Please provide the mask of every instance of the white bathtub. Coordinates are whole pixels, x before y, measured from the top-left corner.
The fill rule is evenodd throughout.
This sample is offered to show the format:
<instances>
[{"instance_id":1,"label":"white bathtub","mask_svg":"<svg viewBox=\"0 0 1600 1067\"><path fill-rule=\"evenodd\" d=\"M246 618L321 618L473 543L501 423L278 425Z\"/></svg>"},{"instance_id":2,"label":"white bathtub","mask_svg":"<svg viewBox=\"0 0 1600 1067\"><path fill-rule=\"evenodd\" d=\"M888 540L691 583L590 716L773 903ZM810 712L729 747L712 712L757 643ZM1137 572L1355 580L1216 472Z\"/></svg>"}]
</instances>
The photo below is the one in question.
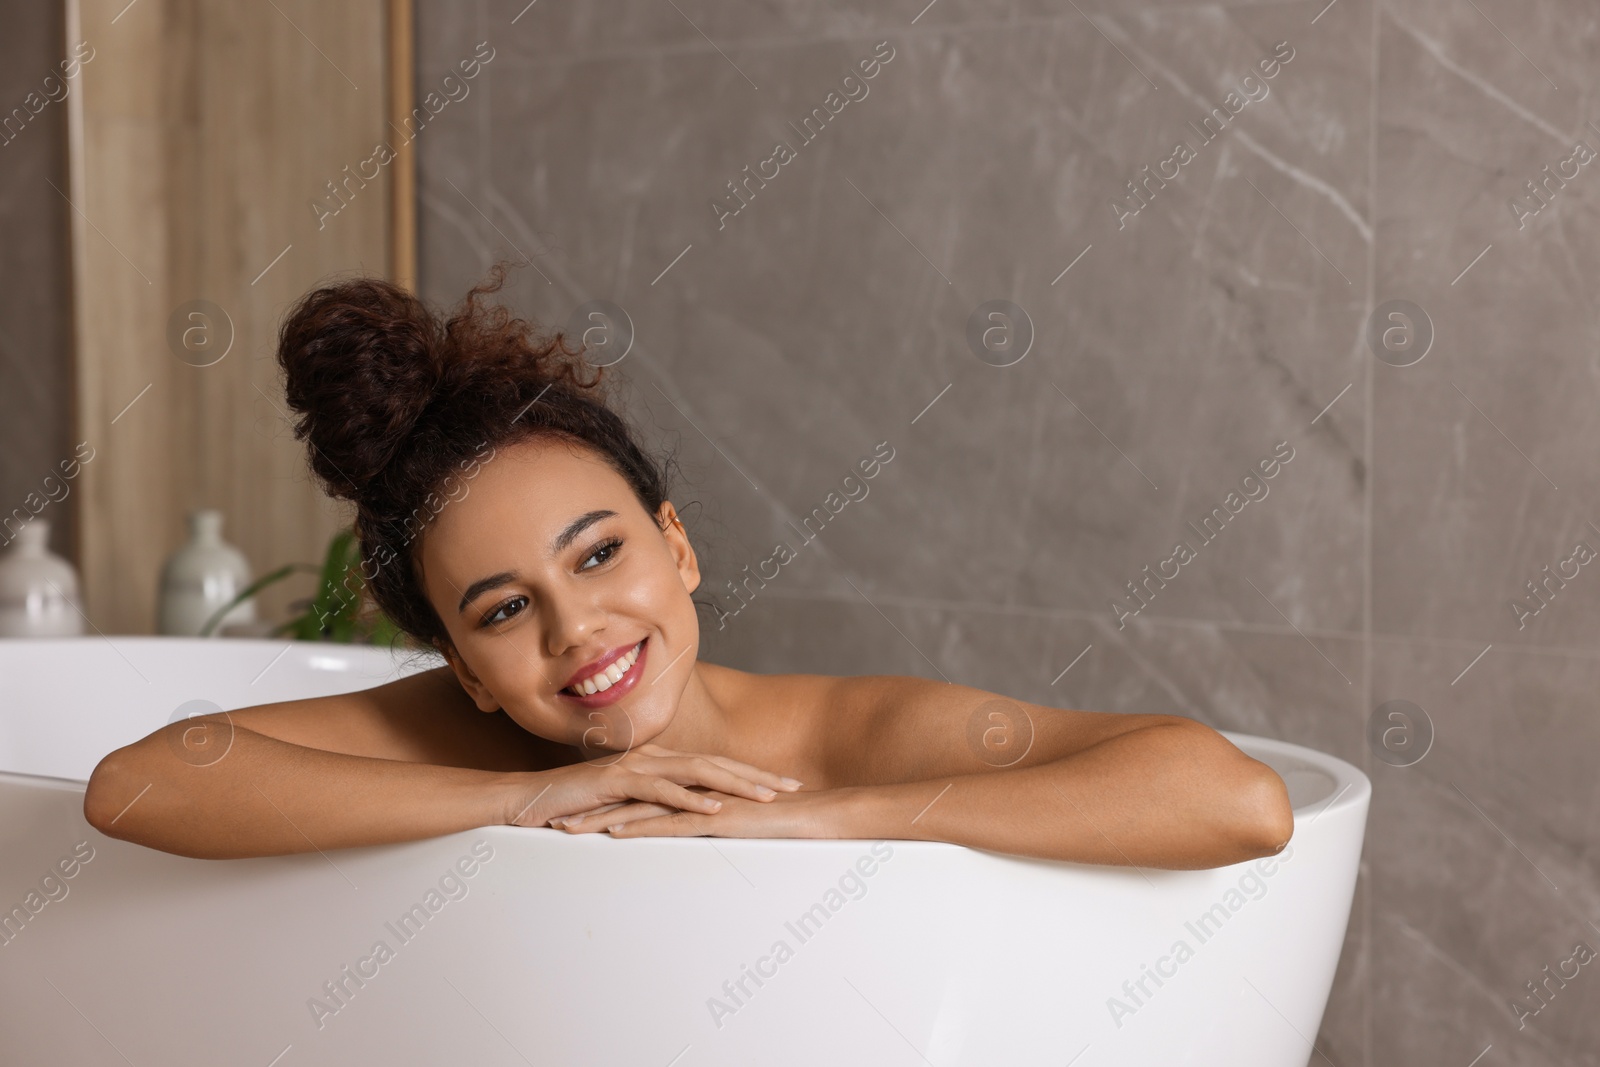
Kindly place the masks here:
<instances>
[{"instance_id":1,"label":"white bathtub","mask_svg":"<svg viewBox=\"0 0 1600 1067\"><path fill-rule=\"evenodd\" d=\"M1285 776L1297 814L1289 857L1199 872L1144 871L1021 859L939 842L576 838L551 829L491 827L408 844L215 862L174 856L101 836L82 817L83 784L101 755L150 732L195 698L230 707L372 686L397 672L385 653L273 642L94 637L0 643L0 919L0 1062L9 1064L289 1067L305 1065L878 1065L1303 1067L1311 1056L1350 910L1371 785L1357 767L1299 746L1237 734L1229 738Z\"/></svg>"}]
</instances>

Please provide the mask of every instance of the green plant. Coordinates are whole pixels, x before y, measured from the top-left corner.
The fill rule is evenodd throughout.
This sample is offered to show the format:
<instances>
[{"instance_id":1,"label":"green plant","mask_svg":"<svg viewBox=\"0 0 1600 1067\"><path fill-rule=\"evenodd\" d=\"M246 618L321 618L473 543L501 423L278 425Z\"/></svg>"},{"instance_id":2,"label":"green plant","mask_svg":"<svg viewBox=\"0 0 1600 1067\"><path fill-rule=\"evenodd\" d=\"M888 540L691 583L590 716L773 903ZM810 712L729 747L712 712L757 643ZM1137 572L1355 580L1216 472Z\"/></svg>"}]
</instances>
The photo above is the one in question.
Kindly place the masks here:
<instances>
[{"instance_id":1,"label":"green plant","mask_svg":"<svg viewBox=\"0 0 1600 1067\"><path fill-rule=\"evenodd\" d=\"M298 562L286 564L254 581L208 620L201 631L201 636L210 636L229 611L261 590L299 572L320 574L318 585L312 598L295 602L290 606L301 609L299 613L273 629L273 636L291 635L298 640L351 643L357 641L393 645L400 636L400 630L375 606L363 613L365 582L360 570L360 552L352 529L343 529L332 538L321 566Z\"/></svg>"}]
</instances>

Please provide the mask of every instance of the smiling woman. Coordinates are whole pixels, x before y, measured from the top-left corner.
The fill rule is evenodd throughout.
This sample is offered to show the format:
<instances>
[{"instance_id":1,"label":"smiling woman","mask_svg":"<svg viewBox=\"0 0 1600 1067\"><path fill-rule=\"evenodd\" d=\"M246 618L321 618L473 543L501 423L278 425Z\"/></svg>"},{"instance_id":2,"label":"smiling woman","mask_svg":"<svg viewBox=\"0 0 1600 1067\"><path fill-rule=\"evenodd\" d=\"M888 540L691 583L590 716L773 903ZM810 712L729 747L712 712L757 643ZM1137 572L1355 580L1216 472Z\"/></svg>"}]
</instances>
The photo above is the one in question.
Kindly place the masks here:
<instances>
[{"instance_id":1,"label":"smiling woman","mask_svg":"<svg viewBox=\"0 0 1600 1067\"><path fill-rule=\"evenodd\" d=\"M1210 728L1180 716L1097 713L1006 701L980 689L901 676L758 675L702 661L693 594L702 580L695 551L669 497L666 465L649 456L565 343L483 299L504 284L503 266L446 318L390 283L358 278L307 293L281 327L278 355L312 468L329 492L356 505L356 524L377 604L418 644L442 652L448 666L359 693L226 712L233 729L229 758L197 768L182 752L196 724L179 722L103 758L89 782L84 809L91 823L109 835L194 857L254 856L416 839L497 823L637 835L927 839L1049 859L1173 868L1217 867L1279 852L1294 830L1285 782ZM973 746L973 720L1000 705L1029 726L1027 752L1001 761ZM492 448L469 493L415 527L419 507L470 457Z\"/></svg>"}]
</instances>

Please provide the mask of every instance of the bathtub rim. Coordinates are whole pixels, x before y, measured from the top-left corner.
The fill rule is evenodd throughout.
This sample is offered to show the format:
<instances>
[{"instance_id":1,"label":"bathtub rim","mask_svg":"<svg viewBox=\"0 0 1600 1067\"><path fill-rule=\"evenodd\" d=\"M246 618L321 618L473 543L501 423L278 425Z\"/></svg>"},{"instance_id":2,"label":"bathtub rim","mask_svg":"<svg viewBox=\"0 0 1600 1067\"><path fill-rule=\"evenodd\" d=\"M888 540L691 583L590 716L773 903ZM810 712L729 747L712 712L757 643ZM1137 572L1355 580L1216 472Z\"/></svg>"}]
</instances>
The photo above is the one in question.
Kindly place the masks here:
<instances>
[{"instance_id":1,"label":"bathtub rim","mask_svg":"<svg viewBox=\"0 0 1600 1067\"><path fill-rule=\"evenodd\" d=\"M1359 768L1340 758L1316 749L1283 740L1219 729L1220 734L1253 758L1255 753L1279 753L1304 761L1334 778L1334 787L1331 791L1332 800L1322 797L1294 809L1295 820L1315 808L1317 816L1329 810L1343 810L1369 802L1371 790L1370 778ZM87 787L87 780L59 776L0 770L0 780L10 779L54 783L69 787Z\"/></svg>"},{"instance_id":2,"label":"bathtub rim","mask_svg":"<svg viewBox=\"0 0 1600 1067\"><path fill-rule=\"evenodd\" d=\"M1362 769L1343 759L1326 752L1293 742L1230 730L1217 731L1251 757L1260 759L1262 754L1283 756L1304 762L1329 775L1334 781L1329 793L1293 809L1297 825L1303 815L1309 814L1314 819L1329 811L1338 812L1357 807L1365 808L1370 802L1372 787L1370 778Z\"/></svg>"}]
</instances>

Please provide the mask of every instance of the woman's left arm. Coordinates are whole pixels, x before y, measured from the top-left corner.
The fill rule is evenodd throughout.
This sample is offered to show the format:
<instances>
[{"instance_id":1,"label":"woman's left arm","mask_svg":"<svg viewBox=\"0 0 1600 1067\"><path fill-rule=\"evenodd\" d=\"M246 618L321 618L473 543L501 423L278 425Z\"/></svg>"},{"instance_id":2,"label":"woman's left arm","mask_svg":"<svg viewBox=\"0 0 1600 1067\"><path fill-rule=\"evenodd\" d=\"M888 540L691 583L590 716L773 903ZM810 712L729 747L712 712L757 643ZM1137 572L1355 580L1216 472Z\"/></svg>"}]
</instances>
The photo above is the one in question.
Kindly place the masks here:
<instances>
[{"instance_id":1,"label":"woman's left arm","mask_svg":"<svg viewBox=\"0 0 1600 1067\"><path fill-rule=\"evenodd\" d=\"M1215 868L1277 853L1287 844L1295 826L1285 784L1269 767L1244 755L1221 735L1194 720L1162 716L1165 721L1128 730L1079 751L1037 764L900 784L859 786L818 793L818 816L826 836L944 841L1016 855L1090 863L1176 869Z\"/></svg>"},{"instance_id":2,"label":"woman's left arm","mask_svg":"<svg viewBox=\"0 0 1600 1067\"><path fill-rule=\"evenodd\" d=\"M568 828L577 832L613 829L613 836L689 836L902 839L942 841L1016 855L1091 863L1177 869L1214 868L1277 853L1287 844L1295 826L1285 784L1270 767L1247 756L1220 734L1195 720L1169 715L1133 715L1063 710L999 698L980 690L900 678L874 701L869 728L846 739L855 785L785 793L763 802L719 795L724 807L716 813L670 812L639 807L587 816ZM1005 745L1026 746L1020 756L1008 755Z\"/></svg>"}]
</instances>

